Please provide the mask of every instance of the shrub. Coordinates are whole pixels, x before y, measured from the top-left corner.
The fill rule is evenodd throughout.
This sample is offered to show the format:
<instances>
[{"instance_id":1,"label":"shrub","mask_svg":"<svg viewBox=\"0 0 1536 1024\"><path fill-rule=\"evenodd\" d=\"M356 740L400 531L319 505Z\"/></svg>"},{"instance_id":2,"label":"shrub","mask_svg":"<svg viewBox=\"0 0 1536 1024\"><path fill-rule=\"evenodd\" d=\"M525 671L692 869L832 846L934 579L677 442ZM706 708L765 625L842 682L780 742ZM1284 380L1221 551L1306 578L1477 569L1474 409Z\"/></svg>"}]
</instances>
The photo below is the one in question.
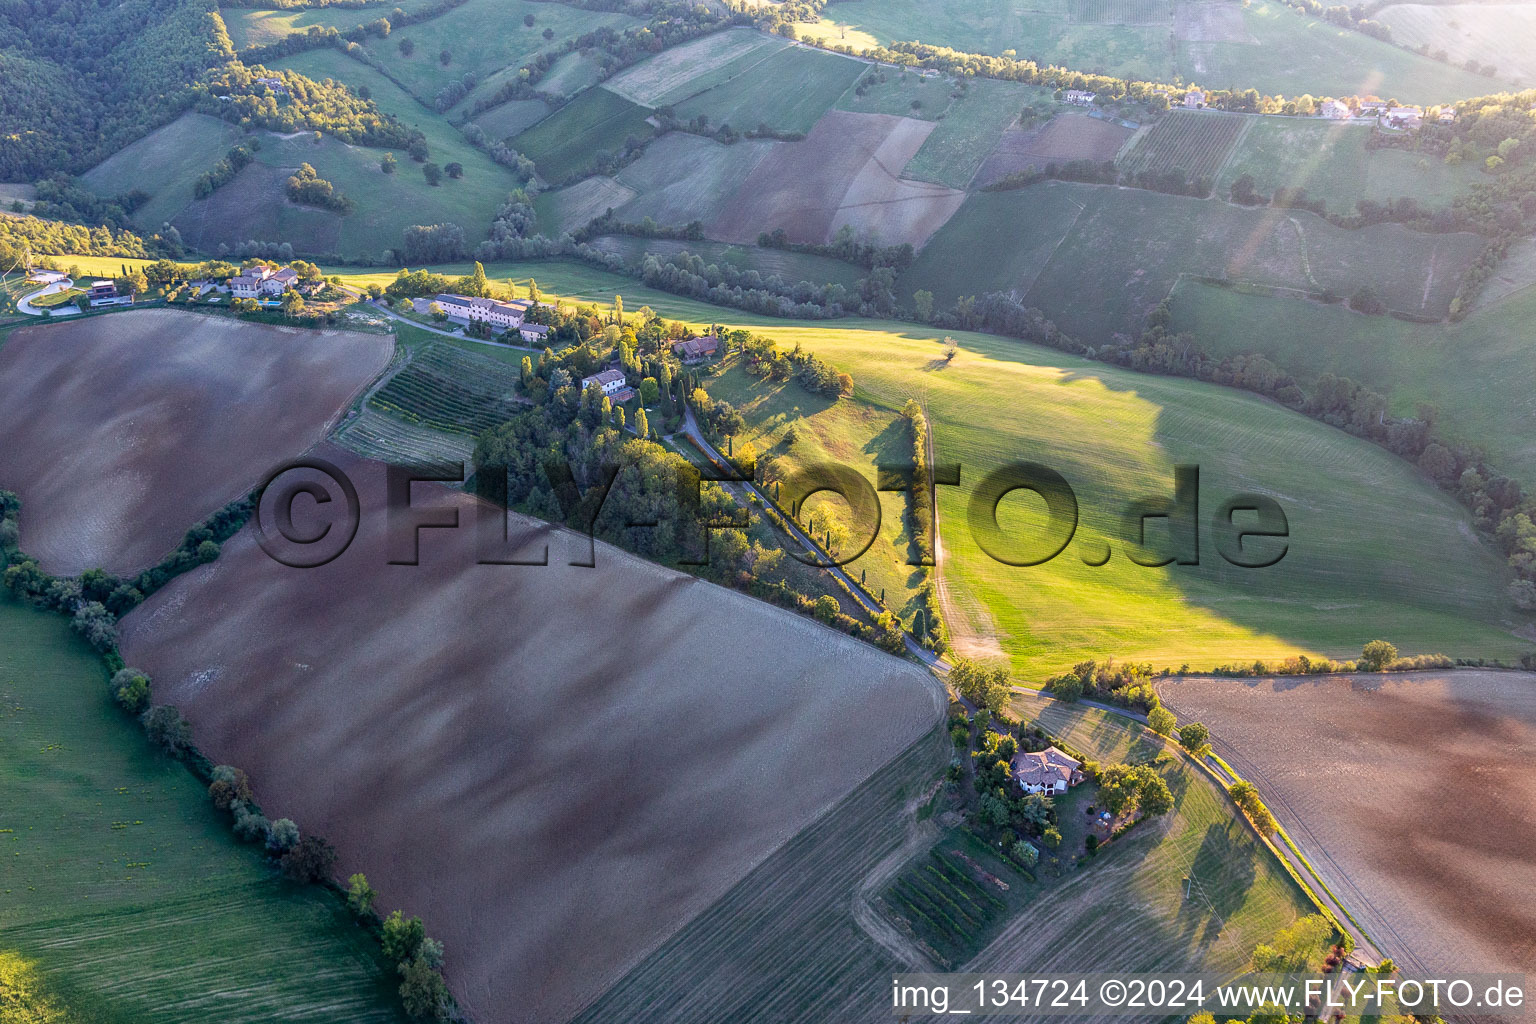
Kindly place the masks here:
<instances>
[{"instance_id":1,"label":"shrub","mask_svg":"<svg viewBox=\"0 0 1536 1024\"><path fill-rule=\"evenodd\" d=\"M268 828L267 843L268 847L275 852L284 853L298 845L300 838L300 831L297 825L291 819L281 818L272 822Z\"/></svg>"},{"instance_id":2,"label":"shrub","mask_svg":"<svg viewBox=\"0 0 1536 1024\"><path fill-rule=\"evenodd\" d=\"M219 765L213 769L209 792L211 800L218 809L229 811L235 803L248 804L252 799L252 790L247 776L242 770L228 765Z\"/></svg>"},{"instance_id":3,"label":"shrub","mask_svg":"<svg viewBox=\"0 0 1536 1024\"><path fill-rule=\"evenodd\" d=\"M191 747L191 726L175 706L158 705L151 707L142 714L141 721L148 739L167 753L179 757Z\"/></svg>"},{"instance_id":4,"label":"shrub","mask_svg":"<svg viewBox=\"0 0 1536 1024\"><path fill-rule=\"evenodd\" d=\"M292 881L306 883L324 880L329 877L334 867L337 855L333 847L325 840L316 836L305 836L283 856L281 862L283 874Z\"/></svg>"},{"instance_id":5,"label":"shrub","mask_svg":"<svg viewBox=\"0 0 1536 1024\"><path fill-rule=\"evenodd\" d=\"M364 873L355 873L348 879L348 905L351 910L360 917L367 917L373 914L373 904L376 894L374 890L368 883Z\"/></svg>"},{"instance_id":6,"label":"shrub","mask_svg":"<svg viewBox=\"0 0 1536 1024\"><path fill-rule=\"evenodd\" d=\"M140 670L132 668L124 668L113 674L109 683L109 692L112 697L124 710L134 714L140 714L148 707L151 695L150 690L150 678Z\"/></svg>"},{"instance_id":7,"label":"shrub","mask_svg":"<svg viewBox=\"0 0 1536 1024\"><path fill-rule=\"evenodd\" d=\"M397 963L403 963L415 958L425 938L424 926L418 917L405 918L402 911L396 909L383 922L381 940L385 955Z\"/></svg>"},{"instance_id":8,"label":"shrub","mask_svg":"<svg viewBox=\"0 0 1536 1024\"><path fill-rule=\"evenodd\" d=\"M237 801L231 805L231 810L234 815L233 829L236 836L246 842L265 842L269 839L270 825L266 818L258 812L253 811L243 803Z\"/></svg>"},{"instance_id":9,"label":"shrub","mask_svg":"<svg viewBox=\"0 0 1536 1024\"><path fill-rule=\"evenodd\" d=\"M116 619L101 602L88 602L79 608L75 613L72 625L98 652L106 653L115 649L117 642Z\"/></svg>"}]
</instances>

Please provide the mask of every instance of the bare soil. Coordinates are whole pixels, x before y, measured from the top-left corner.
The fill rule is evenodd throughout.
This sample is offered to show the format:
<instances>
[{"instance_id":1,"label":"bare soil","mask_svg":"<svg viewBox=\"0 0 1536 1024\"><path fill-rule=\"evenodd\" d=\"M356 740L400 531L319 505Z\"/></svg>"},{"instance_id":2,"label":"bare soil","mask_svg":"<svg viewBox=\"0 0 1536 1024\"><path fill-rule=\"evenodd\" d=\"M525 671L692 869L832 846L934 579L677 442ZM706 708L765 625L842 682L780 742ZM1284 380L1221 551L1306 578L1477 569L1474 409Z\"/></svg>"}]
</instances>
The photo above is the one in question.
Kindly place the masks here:
<instances>
[{"instance_id":1,"label":"bare soil","mask_svg":"<svg viewBox=\"0 0 1536 1024\"><path fill-rule=\"evenodd\" d=\"M1116 123L1084 115L1067 113L1059 115L1044 124L1028 128L1011 128L1007 130L982 165L973 184L984 187L1012 174L1053 163L1061 164L1075 160L1105 161L1113 159L1133 131Z\"/></svg>"},{"instance_id":2,"label":"bare soil","mask_svg":"<svg viewBox=\"0 0 1536 1024\"><path fill-rule=\"evenodd\" d=\"M181 578L124 621L124 656L154 675L157 699L180 706L207 755L248 769L264 806L333 841L340 853L337 875L366 871L384 911L400 906L446 942L449 985L474 1019L484 1021L566 1021L719 897L760 862L931 728L942 712L943 694L929 673L805 619L600 545L594 569L566 564L586 554L586 541L513 516L523 558L550 544L548 567L476 565L475 499L437 485L416 485L416 506L457 508L462 529L422 532L420 566L388 565L382 467L326 445L319 452L348 471L361 494L362 526L348 552L322 569L286 570L261 552L249 528L228 543L220 559Z\"/></svg>"},{"instance_id":3,"label":"bare soil","mask_svg":"<svg viewBox=\"0 0 1536 1024\"><path fill-rule=\"evenodd\" d=\"M899 175L935 127L933 123L891 115L830 111L822 117L804 140L778 146L759 163L721 215L708 228L709 237L750 245L761 232L783 228L792 242L823 243L844 224L851 224L861 237L876 237L884 244L910 243L920 247L958 208L965 194L942 186L900 179Z\"/></svg>"},{"instance_id":4,"label":"bare soil","mask_svg":"<svg viewBox=\"0 0 1536 1024\"><path fill-rule=\"evenodd\" d=\"M21 545L47 572L72 575L97 566L122 575L147 567L174 548L188 527L252 488L276 465L305 451L321 439L352 397L387 365L394 345L391 336L278 327L172 310L137 310L17 330L0 350L0 485L22 496Z\"/></svg>"},{"instance_id":5,"label":"bare soil","mask_svg":"<svg viewBox=\"0 0 1536 1024\"><path fill-rule=\"evenodd\" d=\"M1219 754L1258 786L1274 812L1333 890L1387 955L1418 970L1536 971L1536 799L1536 676L1515 672L1461 671L1455 672L1241 680L1208 678L1172 679L1160 686L1164 700L1184 719L1199 719L1211 727Z\"/></svg>"}]
</instances>

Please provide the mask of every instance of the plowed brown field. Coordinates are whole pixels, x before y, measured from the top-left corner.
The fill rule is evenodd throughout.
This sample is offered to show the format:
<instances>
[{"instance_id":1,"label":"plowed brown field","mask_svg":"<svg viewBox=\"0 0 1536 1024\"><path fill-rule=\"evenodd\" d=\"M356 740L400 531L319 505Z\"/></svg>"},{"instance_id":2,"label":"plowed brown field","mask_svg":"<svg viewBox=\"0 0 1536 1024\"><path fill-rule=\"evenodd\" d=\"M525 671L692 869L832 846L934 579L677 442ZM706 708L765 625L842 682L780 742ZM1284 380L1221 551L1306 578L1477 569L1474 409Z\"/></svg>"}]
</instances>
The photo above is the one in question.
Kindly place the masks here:
<instances>
[{"instance_id":1,"label":"plowed brown field","mask_svg":"<svg viewBox=\"0 0 1536 1024\"><path fill-rule=\"evenodd\" d=\"M0 483L23 497L20 544L48 572L71 575L96 566L121 574L144 568L171 550L188 527L255 486L274 465L313 446L355 394L387 365L394 347L391 336L278 327L171 310L138 310L18 330L0 349Z\"/></svg>"},{"instance_id":2,"label":"plowed brown field","mask_svg":"<svg viewBox=\"0 0 1536 1024\"><path fill-rule=\"evenodd\" d=\"M321 453L347 470L361 494L362 525L349 551L322 569L292 570L268 560L248 528L225 545L222 558L183 577L124 620L124 656L154 675L157 700L179 705L208 756L246 767L267 807L332 840L340 851L339 876L365 870L385 910L401 906L447 944L447 976L457 997L477 1021L562 1021L577 1012L773 852L933 726L942 711L942 693L928 673L805 619L600 545L594 569L568 566L587 543L515 517L528 557L549 542L548 567L476 565L475 499L434 485L416 485L416 505L456 507L463 529L422 532L420 566L387 565L383 467L324 445Z\"/></svg>"},{"instance_id":3,"label":"plowed brown field","mask_svg":"<svg viewBox=\"0 0 1536 1024\"><path fill-rule=\"evenodd\" d=\"M1246 680L1199 678L1169 680L1160 687L1164 700L1184 719L1198 719L1210 726L1218 753L1258 787L1274 812L1329 885L1386 953L1408 968L1433 971L1536 971L1536 773L1536 676L1510 672L1460 672Z\"/></svg>"}]
</instances>

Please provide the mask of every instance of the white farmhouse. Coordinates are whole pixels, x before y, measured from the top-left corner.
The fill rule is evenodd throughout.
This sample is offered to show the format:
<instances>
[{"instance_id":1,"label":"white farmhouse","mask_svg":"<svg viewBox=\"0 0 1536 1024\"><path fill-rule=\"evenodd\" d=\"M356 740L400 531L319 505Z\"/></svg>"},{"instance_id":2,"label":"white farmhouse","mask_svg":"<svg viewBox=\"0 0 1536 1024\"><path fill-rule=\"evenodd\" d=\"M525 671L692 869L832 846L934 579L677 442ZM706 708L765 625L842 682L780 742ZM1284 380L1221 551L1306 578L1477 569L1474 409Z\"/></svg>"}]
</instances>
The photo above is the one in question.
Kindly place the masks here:
<instances>
[{"instance_id":1,"label":"white farmhouse","mask_svg":"<svg viewBox=\"0 0 1536 1024\"><path fill-rule=\"evenodd\" d=\"M584 393L590 386L597 385L605 395L610 397L625 389L627 381L624 372L618 369L606 369L594 375L583 378L581 384L581 389Z\"/></svg>"},{"instance_id":2,"label":"white farmhouse","mask_svg":"<svg viewBox=\"0 0 1536 1024\"><path fill-rule=\"evenodd\" d=\"M1192 109L1202 108L1206 102L1206 94L1198 88L1191 87L1186 93L1183 102L1184 107Z\"/></svg>"}]
</instances>

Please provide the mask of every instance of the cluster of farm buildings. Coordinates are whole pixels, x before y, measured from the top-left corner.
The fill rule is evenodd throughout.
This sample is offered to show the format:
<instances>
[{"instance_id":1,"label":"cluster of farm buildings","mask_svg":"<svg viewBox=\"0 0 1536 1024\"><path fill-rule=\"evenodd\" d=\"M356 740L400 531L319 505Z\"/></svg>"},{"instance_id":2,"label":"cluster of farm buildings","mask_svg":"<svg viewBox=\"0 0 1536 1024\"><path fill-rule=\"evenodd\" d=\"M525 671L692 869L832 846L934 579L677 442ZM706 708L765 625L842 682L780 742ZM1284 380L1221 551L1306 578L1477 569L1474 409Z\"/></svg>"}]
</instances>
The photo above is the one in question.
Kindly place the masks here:
<instances>
[{"instance_id":1,"label":"cluster of farm buildings","mask_svg":"<svg viewBox=\"0 0 1536 1024\"><path fill-rule=\"evenodd\" d=\"M1315 116L1331 120L1375 120L1380 127L1402 129L1418 127L1426 118L1426 110L1418 106L1395 105L1381 100L1359 100L1354 108L1344 101L1330 98L1318 103ZM1069 88L1062 93L1062 99L1071 104L1088 107L1096 102L1097 93ZM1207 106L1207 92L1196 87L1190 87L1184 95L1180 104L1187 109L1202 109ZM1439 110L1436 116L1440 124L1452 123L1457 115L1454 108L1447 107Z\"/></svg>"},{"instance_id":2,"label":"cluster of farm buildings","mask_svg":"<svg viewBox=\"0 0 1536 1024\"><path fill-rule=\"evenodd\" d=\"M584 393L590 387L596 387L615 404L621 404L635 397L636 393L622 368L613 365L595 374L582 378L581 389ZM697 336L673 343L672 350L683 363L695 363L712 356L719 350L719 337L713 335Z\"/></svg>"}]
</instances>

